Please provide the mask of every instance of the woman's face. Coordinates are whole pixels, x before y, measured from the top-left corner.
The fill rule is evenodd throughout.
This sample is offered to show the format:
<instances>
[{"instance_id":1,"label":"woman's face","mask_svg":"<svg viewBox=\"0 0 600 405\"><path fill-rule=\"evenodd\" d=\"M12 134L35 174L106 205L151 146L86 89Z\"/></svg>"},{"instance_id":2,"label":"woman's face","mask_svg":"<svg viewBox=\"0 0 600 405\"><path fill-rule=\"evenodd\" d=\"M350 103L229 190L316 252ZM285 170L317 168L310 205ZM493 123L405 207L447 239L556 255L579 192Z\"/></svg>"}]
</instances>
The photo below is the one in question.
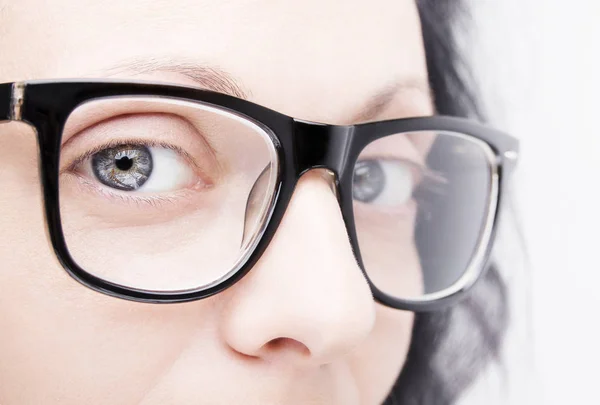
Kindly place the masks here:
<instances>
[{"instance_id":1,"label":"woman's face","mask_svg":"<svg viewBox=\"0 0 600 405\"><path fill-rule=\"evenodd\" d=\"M316 172L302 177L278 232L258 264L239 282L217 296L185 304L157 305L136 303L105 296L81 286L64 272L47 242L40 192L34 130L21 123L0 124L0 403L4 405L47 404L312 404L380 404L386 397L403 366L410 341L413 314L377 305L353 256L337 201L324 177ZM173 0L165 1L0 0L0 82L34 79L102 77L166 81L180 84L214 86L215 82L206 79L206 71L227 71L227 80L219 84L224 91L235 91L255 102L300 119L340 124L432 114L423 47L416 5L413 0L383 0L361 1ZM123 246L107 244L103 249L106 256Z\"/></svg>"}]
</instances>

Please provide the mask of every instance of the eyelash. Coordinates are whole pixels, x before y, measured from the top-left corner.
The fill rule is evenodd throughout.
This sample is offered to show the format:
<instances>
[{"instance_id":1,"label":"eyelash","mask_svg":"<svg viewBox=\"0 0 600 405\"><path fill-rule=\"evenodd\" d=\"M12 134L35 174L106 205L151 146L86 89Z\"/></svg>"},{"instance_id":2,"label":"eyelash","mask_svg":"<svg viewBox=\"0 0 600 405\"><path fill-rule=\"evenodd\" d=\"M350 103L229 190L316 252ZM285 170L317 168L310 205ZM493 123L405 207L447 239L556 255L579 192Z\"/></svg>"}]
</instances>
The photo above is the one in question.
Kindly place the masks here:
<instances>
[{"instance_id":1,"label":"eyelash","mask_svg":"<svg viewBox=\"0 0 600 405\"><path fill-rule=\"evenodd\" d=\"M403 158L387 153L382 153L375 155L366 155L358 160L379 160L396 162L400 162L409 166L413 169L413 173L417 173L418 177L415 183L418 186L425 182L433 184L445 183L447 180L437 172L431 170L424 165L411 159Z\"/></svg>"},{"instance_id":2,"label":"eyelash","mask_svg":"<svg viewBox=\"0 0 600 405\"><path fill-rule=\"evenodd\" d=\"M160 147L172 150L176 152L192 165L196 170L200 170L200 169L195 160L190 154L180 147L170 144L153 140L147 140L128 138L111 141L93 148L87 151L71 163L64 169L60 172L69 171L74 171L75 168L86 160L90 158L97 153L105 149L116 147L122 145L141 145L149 147Z\"/></svg>"},{"instance_id":3,"label":"eyelash","mask_svg":"<svg viewBox=\"0 0 600 405\"><path fill-rule=\"evenodd\" d=\"M189 194L185 192L179 192L178 195L165 196L151 195L143 195L123 194L110 191L108 189L102 188L82 178L84 184L89 187L94 189L99 194L104 197L109 198L114 201L116 199L127 204L133 204L137 206L149 206L155 208L159 208L163 207L167 204L176 204L178 200L186 197Z\"/></svg>"},{"instance_id":4,"label":"eyelash","mask_svg":"<svg viewBox=\"0 0 600 405\"><path fill-rule=\"evenodd\" d=\"M430 220L433 210L431 202L431 198L427 198L427 195L441 195L445 194L444 188L448 183L448 179L440 173L425 168L425 171L419 183L413 192L413 199L417 202L420 212L425 216L425 220Z\"/></svg>"}]
</instances>

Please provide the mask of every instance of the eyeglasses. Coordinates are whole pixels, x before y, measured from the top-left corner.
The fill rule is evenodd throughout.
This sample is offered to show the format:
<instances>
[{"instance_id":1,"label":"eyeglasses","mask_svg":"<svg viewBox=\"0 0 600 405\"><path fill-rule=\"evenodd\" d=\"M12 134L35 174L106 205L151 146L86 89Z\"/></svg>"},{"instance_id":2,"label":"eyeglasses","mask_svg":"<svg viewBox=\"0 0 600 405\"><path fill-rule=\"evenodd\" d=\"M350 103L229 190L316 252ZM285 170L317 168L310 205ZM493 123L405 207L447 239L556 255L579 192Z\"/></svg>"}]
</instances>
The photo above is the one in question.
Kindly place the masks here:
<instances>
[{"instance_id":1,"label":"eyeglasses","mask_svg":"<svg viewBox=\"0 0 600 405\"><path fill-rule=\"evenodd\" d=\"M112 296L136 301L160 303L189 301L211 296L234 284L256 264L277 231L300 177L312 169L324 169L333 193L312 197L337 199L354 255L377 301L392 308L416 311L436 309L463 296L484 273L497 222L501 193L517 159L518 140L468 120L438 116L400 119L345 126L322 124L295 119L242 99L202 89L142 82L104 81L36 81L0 84L0 120L25 121L37 129L44 205L49 237L57 257L66 271L85 286Z\"/></svg>"}]
</instances>

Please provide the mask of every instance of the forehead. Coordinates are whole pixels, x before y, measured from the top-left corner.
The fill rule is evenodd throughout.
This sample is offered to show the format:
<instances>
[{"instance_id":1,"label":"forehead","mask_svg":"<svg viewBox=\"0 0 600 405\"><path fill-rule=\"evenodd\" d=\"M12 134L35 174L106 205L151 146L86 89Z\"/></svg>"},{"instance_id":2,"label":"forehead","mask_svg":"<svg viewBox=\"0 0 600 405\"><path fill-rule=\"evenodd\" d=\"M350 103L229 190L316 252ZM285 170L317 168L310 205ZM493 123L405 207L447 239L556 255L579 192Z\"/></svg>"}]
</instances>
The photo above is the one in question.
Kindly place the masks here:
<instances>
[{"instance_id":1,"label":"forehead","mask_svg":"<svg viewBox=\"0 0 600 405\"><path fill-rule=\"evenodd\" d=\"M51 78L106 76L106 69L128 61L173 58L177 60L219 67L240 81L252 100L296 116L327 99L334 105L320 105L324 112L347 100L359 100L384 87L400 81L427 80L419 20L414 0L304 0L300 1L248 0L53 0L22 0L0 3L0 81Z\"/></svg>"}]
</instances>

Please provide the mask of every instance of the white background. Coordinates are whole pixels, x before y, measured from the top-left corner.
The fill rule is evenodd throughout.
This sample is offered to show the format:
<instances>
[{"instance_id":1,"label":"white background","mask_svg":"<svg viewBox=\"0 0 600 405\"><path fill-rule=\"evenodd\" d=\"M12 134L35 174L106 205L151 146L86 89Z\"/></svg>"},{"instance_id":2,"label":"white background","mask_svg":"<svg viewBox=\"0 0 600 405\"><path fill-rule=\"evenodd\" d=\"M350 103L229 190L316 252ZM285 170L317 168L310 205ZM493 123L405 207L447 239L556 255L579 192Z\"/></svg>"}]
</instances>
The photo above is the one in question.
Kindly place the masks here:
<instances>
[{"instance_id":1,"label":"white background","mask_svg":"<svg viewBox=\"0 0 600 405\"><path fill-rule=\"evenodd\" d=\"M488 373L467 397L464 404L600 404L600 263L600 75L600 2L591 0L471 0L476 28L469 33L474 40L469 48L493 124L521 139L521 159L514 183L513 214L504 225L497 254L502 259L513 291L513 326L507 341L504 368ZM525 243L525 250L519 249L520 229ZM490 399L490 392L498 394Z\"/></svg>"}]
</instances>

